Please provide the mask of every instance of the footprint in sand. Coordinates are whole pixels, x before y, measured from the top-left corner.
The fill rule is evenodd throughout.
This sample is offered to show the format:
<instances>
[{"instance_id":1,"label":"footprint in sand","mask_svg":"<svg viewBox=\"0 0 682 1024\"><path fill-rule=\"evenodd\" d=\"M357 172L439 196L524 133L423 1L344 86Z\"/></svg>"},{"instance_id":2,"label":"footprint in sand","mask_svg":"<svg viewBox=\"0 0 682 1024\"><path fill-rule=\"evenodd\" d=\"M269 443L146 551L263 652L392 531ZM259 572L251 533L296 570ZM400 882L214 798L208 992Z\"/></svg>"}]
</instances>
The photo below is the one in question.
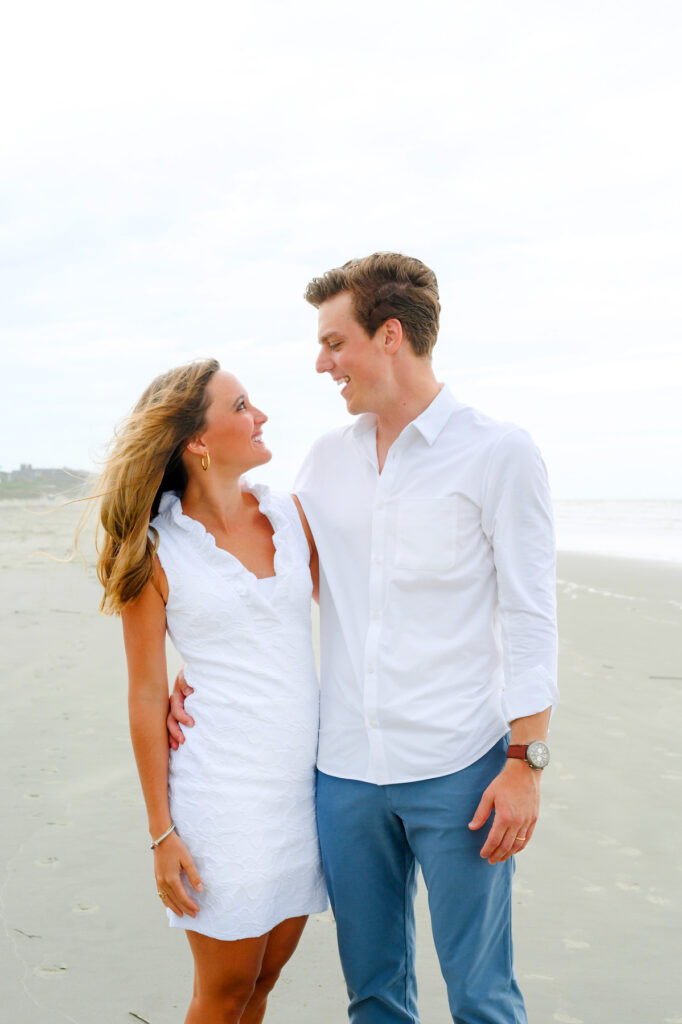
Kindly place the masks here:
<instances>
[{"instance_id":1,"label":"footprint in sand","mask_svg":"<svg viewBox=\"0 0 682 1024\"><path fill-rule=\"evenodd\" d=\"M59 858L51 856L46 857L33 862L38 866L45 867L52 867L59 863Z\"/></svg>"},{"instance_id":2,"label":"footprint in sand","mask_svg":"<svg viewBox=\"0 0 682 1024\"><path fill-rule=\"evenodd\" d=\"M605 891L605 887L598 885L589 885L584 887L583 891L591 894L600 893Z\"/></svg>"},{"instance_id":3,"label":"footprint in sand","mask_svg":"<svg viewBox=\"0 0 682 1024\"><path fill-rule=\"evenodd\" d=\"M526 885L520 879L514 881L513 890L516 895L520 895L527 896L534 895L534 891Z\"/></svg>"},{"instance_id":4,"label":"footprint in sand","mask_svg":"<svg viewBox=\"0 0 682 1024\"><path fill-rule=\"evenodd\" d=\"M617 889L618 887L621 891L630 892L640 891L640 884L622 880L620 880L615 882Z\"/></svg>"},{"instance_id":5,"label":"footprint in sand","mask_svg":"<svg viewBox=\"0 0 682 1024\"><path fill-rule=\"evenodd\" d=\"M91 913L95 912L99 910L99 906L95 904L91 905L80 903L72 909L74 913Z\"/></svg>"},{"instance_id":6,"label":"footprint in sand","mask_svg":"<svg viewBox=\"0 0 682 1024\"><path fill-rule=\"evenodd\" d=\"M61 964L54 966L34 969L36 974L43 976L53 977L54 976L67 971L68 967L65 965Z\"/></svg>"}]
</instances>

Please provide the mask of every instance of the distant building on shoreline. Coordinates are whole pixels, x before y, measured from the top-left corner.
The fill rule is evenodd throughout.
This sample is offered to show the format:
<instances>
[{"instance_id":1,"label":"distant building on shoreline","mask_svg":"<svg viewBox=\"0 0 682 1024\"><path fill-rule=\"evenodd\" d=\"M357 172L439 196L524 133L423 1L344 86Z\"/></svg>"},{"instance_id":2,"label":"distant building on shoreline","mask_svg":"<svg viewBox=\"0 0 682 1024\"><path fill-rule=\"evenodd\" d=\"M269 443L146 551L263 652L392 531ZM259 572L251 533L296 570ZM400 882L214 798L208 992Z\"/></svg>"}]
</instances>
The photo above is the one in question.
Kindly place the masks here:
<instances>
[{"instance_id":1,"label":"distant building on shoreline","mask_svg":"<svg viewBox=\"0 0 682 1024\"><path fill-rule=\"evenodd\" d=\"M64 467L56 468L42 468L34 467L30 464L21 464L19 469L10 471L0 471L0 496L16 497L48 495L75 489L82 482L86 481L90 475L87 471Z\"/></svg>"}]
</instances>

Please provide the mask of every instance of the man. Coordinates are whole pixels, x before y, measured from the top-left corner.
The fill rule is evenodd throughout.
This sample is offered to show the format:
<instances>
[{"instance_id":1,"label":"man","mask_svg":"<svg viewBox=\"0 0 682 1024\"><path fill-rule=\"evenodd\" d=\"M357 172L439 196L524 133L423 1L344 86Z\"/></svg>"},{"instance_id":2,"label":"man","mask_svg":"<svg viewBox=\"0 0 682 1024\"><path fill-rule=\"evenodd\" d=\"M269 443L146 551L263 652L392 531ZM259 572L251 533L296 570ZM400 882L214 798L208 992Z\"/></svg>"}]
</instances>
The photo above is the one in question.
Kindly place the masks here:
<instances>
[{"instance_id":1,"label":"man","mask_svg":"<svg viewBox=\"0 0 682 1024\"><path fill-rule=\"evenodd\" d=\"M549 755L544 743L551 708L557 701L553 530L545 467L528 434L512 425L499 423L458 402L435 378L430 357L438 332L440 306L435 275L421 261L383 252L345 265L310 282L305 298L319 310L317 371L331 374L356 422L322 436L308 455L294 487L313 533L320 560L321 656L321 720L318 765L318 821L325 874L337 922L339 949L350 998L349 1017L354 1024L404 1024L418 1021L414 967L414 899L418 864L427 886L435 945L447 987L452 1019L459 1024L526 1024L526 1013L511 963L511 857L528 846L537 820L541 774Z\"/></svg>"}]
</instances>

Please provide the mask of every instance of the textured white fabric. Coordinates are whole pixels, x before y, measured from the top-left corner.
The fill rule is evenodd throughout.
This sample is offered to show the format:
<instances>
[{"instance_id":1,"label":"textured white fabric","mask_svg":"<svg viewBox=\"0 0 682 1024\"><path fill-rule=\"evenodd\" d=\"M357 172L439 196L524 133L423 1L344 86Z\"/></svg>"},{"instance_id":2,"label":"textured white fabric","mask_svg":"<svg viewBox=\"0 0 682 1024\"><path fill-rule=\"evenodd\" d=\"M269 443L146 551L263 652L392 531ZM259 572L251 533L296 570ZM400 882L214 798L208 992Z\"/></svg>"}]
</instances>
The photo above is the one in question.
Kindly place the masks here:
<instances>
[{"instance_id":1,"label":"textured white fabric","mask_svg":"<svg viewBox=\"0 0 682 1024\"><path fill-rule=\"evenodd\" d=\"M284 919L325 910L328 901L321 871L314 808L315 766L318 729L319 693L311 641L309 548L294 504L289 495L275 495L260 485L251 489L274 529L275 581L263 584L232 555L218 547L201 524L183 514L179 497L167 492L152 525L159 535L158 554L168 580L167 625L172 642L186 663L185 677L194 690L185 707L195 720L179 750L171 752L169 778L170 810L179 834L191 851L204 885L203 893L191 893L202 908L195 919L168 914L171 925L226 940L262 935Z\"/></svg>"},{"instance_id":2,"label":"textured white fabric","mask_svg":"<svg viewBox=\"0 0 682 1024\"><path fill-rule=\"evenodd\" d=\"M378 469L375 418L369 414L320 438L309 454L294 485L314 535L320 559L321 659L322 704L318 767L327 774L381 784L406 782L441 776L464 768L486 753L507 731L510 720L539 712L557 703L554 547L551 505L544 463L528 434L511 424L499 423L456 401L445 386L425 411L404 429L391 447L381 474Z\"/></svg>"}]
</instances>

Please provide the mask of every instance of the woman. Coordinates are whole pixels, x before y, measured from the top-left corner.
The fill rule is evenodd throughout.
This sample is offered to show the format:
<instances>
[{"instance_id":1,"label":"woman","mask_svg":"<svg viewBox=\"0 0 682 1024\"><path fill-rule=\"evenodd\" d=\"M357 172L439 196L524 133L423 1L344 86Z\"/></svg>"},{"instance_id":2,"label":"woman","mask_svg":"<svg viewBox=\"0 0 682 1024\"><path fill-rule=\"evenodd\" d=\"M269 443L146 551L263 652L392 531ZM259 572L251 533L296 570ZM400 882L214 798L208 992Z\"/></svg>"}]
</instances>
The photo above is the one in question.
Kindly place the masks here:
<instances>
[{"instance_id":1,"label":"woman","mask_svg":"<svg viewBox=\"0 0 682 1024\"><path fill-rule=\"evenodd\" d=\"M129 707L131 736L148 814L158 895L166 907L171 926L185 928L195 964L194 990L185 1024L260 1024L269 992L296 946L308 915L327 907L314 819L314 780L318 719L318 693L310 631L311 574L317 569L311 533L292 499L244 484L242 474L272 458L261 437L266 416L253 405L237 379L209 360L174 369L154 380L117 436L100 484L103 537L97 571L104 587L103 610L121 614L129 675ZM168 691L165 649L166 631L183 658L186 678L195 690L189 700L196 725L186 742L169 756L166 726Z\"/></svg>"}]
</instances>

